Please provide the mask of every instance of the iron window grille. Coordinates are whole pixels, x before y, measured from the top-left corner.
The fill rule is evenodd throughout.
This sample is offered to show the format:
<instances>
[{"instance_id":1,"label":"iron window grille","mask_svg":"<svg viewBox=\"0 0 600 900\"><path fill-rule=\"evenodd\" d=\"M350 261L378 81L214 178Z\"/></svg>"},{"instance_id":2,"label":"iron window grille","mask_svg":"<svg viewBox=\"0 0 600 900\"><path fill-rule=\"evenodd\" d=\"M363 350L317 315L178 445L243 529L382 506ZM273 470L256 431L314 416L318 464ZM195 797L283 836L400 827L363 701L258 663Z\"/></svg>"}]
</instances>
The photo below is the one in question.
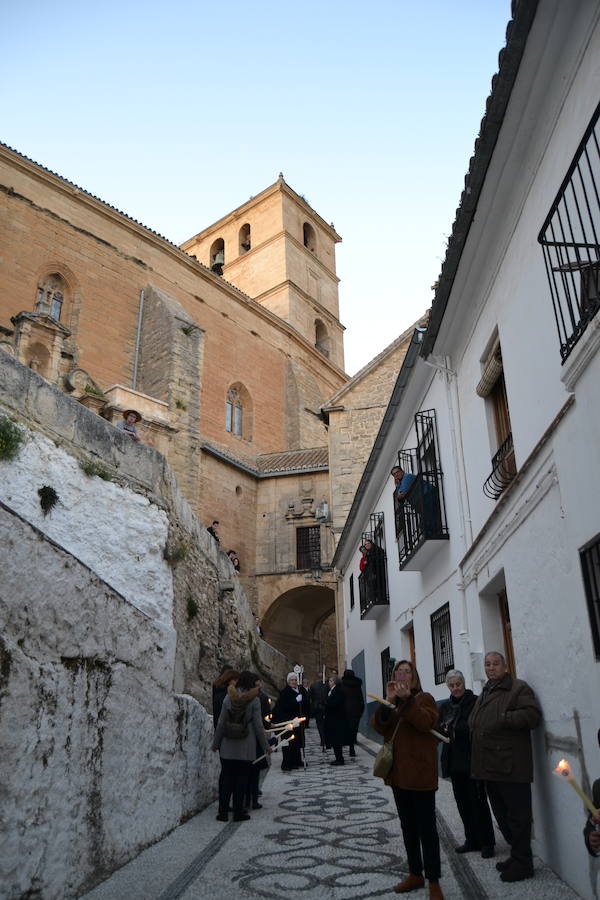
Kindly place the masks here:
<instances>
[{"instance_id":1,"label":"iron window grille","mask_svg":"<svg viewBox=\"0 0 600 900\"><path fill-rule=\"evenodd\" d=\"M497 451L492 459L492 471L484 483L483 487L483 491L486 496L493 500L497 500L508 485L514 480L516 473L514 450L512 434L509 434Z\"/></svg>"},{"instance_id":2,"label":"iron window grille","mask_svg":"<svg viewBox=\"0 0 600 900\"><path fill-rule=\"evenodd\" d=\"M373 545L367 555L367 565L360 574L358 579L359 585L361 619L376 605L389 605L389 595L387 573L387 556L385 548L384 514L380 512L370 515L369 530L362 534L361 544L371 540Z\"/></svg>"},{"instance_id":3,"label":"iron window grille","mask_svg":"<svg viewBox=\"0 0 600 900\"><path fill-rule=\"evenodd\" d=\"M433 651L435 684L443 683L447 672L454 667L451 624L449 604L446 604L431 615L431 628Z\"/></svg>"},{"instance_id":4,"label":"iron window grille","mask_svg":"<svg viewBox=\"0 0 600 900\"><path fill-rule=\"evenodd\" d=\"M600 147L599 104L584 135L538 237L538 241L542 246L559 337L561 358L564 363L592 319L600 308Z\"/></svg>"},{"instance_id":5,"label":"iron window grille","mask_svg":"<svg viewBox=\"0 0 600 900\"><path fill-rule=\"evenodd\" d=\"M584 585L590 620L595 656L600 660L600 535L594 541L580 552L580 556Z\"/></svg>"},{"instance_id":6,"label":"iron window grille","mask_svg":"<svg viewBox=\"0 0 600 900\"><path fill-rule=\"evenodd\" d=\"M321 555L320 526L297 527L296 536L297 558L297 569L302 570L319 568L321 564Z\"/></svg>"},{"instance_id":7,"label":"iron window grille","mask_svg":"<svg viewBox=\"0 0 600 900\"><path fill-rule=\"evenodd\" d=\"M350 610L354 609L355 603L354 577L354 574L351 574L349 583L350 595Z\"/></svg>"},{"instance_id":8,"label":"iron window grille","mask_svg":"<svg viewBox=\"0 0 600 900\"><path fill-rule=\"evenodd\" d=\"M386 647L380 654L381 660L381 668L382 684L383 696L385 696L387 683L391 678L391 674L393 669L394 661L390 654L390 648Z\"/></svg>"},{"instance_id":9,"label":"iron window grille","mask_svg":"<svg viewBox=\"0 0 600 900\"><path fill-rule=\"evenodd\" d=\"M415 414L415 425L417 440L417 448L401 450L398 455L399 466L411 477L402 498L395 495L395 527L398 546L400 568L404 567L420 548L426 540L447 540L448 536L443 489L443 473L440 465L435 410L426 410Z\"/></svg>"}]
</instances>

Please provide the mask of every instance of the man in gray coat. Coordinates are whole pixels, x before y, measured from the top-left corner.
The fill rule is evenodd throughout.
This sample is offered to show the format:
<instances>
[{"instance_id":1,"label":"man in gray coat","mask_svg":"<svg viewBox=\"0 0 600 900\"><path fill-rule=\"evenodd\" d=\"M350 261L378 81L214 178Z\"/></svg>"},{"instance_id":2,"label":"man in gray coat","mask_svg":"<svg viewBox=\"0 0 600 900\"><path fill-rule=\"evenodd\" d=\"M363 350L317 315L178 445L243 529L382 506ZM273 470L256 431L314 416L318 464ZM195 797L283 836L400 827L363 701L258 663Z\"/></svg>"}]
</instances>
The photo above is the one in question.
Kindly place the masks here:
<instances>
[{"instance_id":1,"label":"man in gray coat","mask_svg":"<svg viewBox=\"0 0 600 900\"><path fill-rule=\"evenodd\" d=\"M541 710L532 690L526 682L512 677L508 670L504 656L497 651L486 653L484 665L488 680L469 717L472 740L471 777L484 782L493 812L503 836L511 846L510 858L496 864L501 880L507 882L521 881L534 875L531 847L532 808L531 797L531 783L533 779L533 762L530 733L541 721Z\"/></svg>"}]
</instances>

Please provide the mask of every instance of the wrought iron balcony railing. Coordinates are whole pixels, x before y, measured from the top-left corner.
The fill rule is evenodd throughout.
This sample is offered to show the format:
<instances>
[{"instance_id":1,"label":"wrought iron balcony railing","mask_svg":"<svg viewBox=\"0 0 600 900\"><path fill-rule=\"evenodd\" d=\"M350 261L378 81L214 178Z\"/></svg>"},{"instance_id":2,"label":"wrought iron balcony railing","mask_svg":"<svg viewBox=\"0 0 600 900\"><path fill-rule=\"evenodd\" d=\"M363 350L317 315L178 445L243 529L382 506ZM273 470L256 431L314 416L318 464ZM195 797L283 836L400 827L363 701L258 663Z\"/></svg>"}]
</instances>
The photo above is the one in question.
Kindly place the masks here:
<instances>
[{"instance_id":1,"label":"wrought iron balcony railing","mask_svg":"<svg viewBox=\"0 0 600 900\"><path fill-rule=\"evenodd\" d=\"M366 567L358 576L360 604L360 611L361 619L373 617L368 614L373 612L375 607L389 606L389 599L387 575L387 558L384 550L375 544Z\"/></svg>"},{"instance_id":2,"label":"wrought iron balcony railing","mask_svg":"<svg viewBox=\"0 0 600 900\"><path fill-rule=\"evenodd\" d=\"M417 474L402 500L396 500L396 531L398 545L400 568L405 566L427 540L448 540L448 532L438 483L441 473L435 472Z\"/></svg>"},{"instance_id":3,"label":"wrought iron balcony railing","mask_svg":"<svg viewBox=\"0 0 600 900\"><path fill-rule=\"evenodd\" d=\"M512 434L509 434L497 451L492 460L492 472L483 485L484 494L491 499L497 500L505 489L513 480L517 472L514 451Z\"/></svg>"}]
</instances>

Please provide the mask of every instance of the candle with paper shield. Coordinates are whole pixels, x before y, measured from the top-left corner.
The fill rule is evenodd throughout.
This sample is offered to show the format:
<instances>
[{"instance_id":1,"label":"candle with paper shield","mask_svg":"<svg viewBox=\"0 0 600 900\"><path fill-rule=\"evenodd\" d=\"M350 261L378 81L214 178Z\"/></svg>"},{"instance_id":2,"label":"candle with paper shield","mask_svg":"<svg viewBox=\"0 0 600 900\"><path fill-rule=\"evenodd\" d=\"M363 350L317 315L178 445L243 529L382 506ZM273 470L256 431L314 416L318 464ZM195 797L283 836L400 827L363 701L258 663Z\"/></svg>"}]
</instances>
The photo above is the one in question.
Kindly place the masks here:
<instances>
[{"instance_id":1,"label":"candle with paper shield","mask_svg":"<svg viewBox=\"0 0 600 900\"><path fill-rule=\"evenodd\" d=\"M567 781L580 797L593 816L600 816L600 812L595 808L590 798L586 795L577 782L572 774L570 765L566 759L561 759L553 771L557 776L565 778Z\"/></svg>"}]
</instances>

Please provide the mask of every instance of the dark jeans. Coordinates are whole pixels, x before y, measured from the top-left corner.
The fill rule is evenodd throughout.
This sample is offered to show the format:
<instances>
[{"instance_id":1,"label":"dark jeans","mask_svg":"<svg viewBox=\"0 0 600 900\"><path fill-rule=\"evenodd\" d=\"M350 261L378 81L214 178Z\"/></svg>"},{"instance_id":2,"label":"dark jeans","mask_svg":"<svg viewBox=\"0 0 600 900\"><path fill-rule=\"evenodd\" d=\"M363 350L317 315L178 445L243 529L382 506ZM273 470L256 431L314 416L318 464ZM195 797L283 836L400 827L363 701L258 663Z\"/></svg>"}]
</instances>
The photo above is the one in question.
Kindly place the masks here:
<instances>
[{"instance_id":1,"label":"dark jeans","mask_svg":"<svg viewBox=\"0 0 600 900\"><path fill-rule=\"evenodd\" d=\"M423 872L429 881L438 882L441 872L439 841L436 824L435 809L435 791L418 791L404 790L392 785L394 797L400 820L410 873L417 876L422 876Z\"/></svg>"},{"instance_id":2,"label":"dark jeans","mask_svg":"<svg viewBox=\"0 0 600 900\"><path fill-rule=\"evenodd\" d=\"M233 796L233 809L235 814L242 810L248 784L249 770L252 764L250 761L225 759L221 758L222 776L219 781L219 814L226 815L229 808L230 800Z\"/></svg>"},{"instance_id":3,"label":"dark jeans","mask_svg":"<svg viewBox=\"0 0 600 900\"><path fill-rule=\"evenodd\" d=\"M451 775L453 791L457 807L464 826L466 843L473 848L491 847L495 846L495 836L484 783L470 778L467 774L457 773Z\"/></svg>"},{"instance_id":4,"label":"dark jeans","mask_svg":"<svg viewBox=\"0 0 600 900\"><path fill-rule=\"evenodd\" d=\"M486 781L487 792L493 812L501 832L506 840L511 846L511 859L520 867L530 871L533 867L531 845L532 812L531 793L531 785L527 783L504 782Z\"/></svg>"}]
</instances>

